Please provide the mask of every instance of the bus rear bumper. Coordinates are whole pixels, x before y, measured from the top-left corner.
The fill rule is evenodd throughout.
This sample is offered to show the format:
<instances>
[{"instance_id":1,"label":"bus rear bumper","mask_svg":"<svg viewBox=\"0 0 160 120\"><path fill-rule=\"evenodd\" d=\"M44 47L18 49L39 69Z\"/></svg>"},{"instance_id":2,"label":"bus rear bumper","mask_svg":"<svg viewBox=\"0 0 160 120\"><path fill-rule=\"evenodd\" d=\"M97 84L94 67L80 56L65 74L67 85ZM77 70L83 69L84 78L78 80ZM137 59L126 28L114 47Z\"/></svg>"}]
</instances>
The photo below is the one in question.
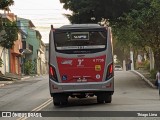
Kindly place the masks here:
<instances>
[{"instance_id":1,"label":"bus rear bumper","mask_svg":"<svg viewBox=\"0 0 160 120\"><path fill-rule=\"evenodd\" d=\"M108 80L103 82L97 82L81 83L58 83L50 79L49 81L51 82L49 82L50 88L50 92L51 94L58 93L83 93L81 92L85 93L89 93L102 92L109 92L113 94L114 90L114 81L113 83L114 79L113 81L114 78L112 78Z\"/></svg>"}]
</instances>

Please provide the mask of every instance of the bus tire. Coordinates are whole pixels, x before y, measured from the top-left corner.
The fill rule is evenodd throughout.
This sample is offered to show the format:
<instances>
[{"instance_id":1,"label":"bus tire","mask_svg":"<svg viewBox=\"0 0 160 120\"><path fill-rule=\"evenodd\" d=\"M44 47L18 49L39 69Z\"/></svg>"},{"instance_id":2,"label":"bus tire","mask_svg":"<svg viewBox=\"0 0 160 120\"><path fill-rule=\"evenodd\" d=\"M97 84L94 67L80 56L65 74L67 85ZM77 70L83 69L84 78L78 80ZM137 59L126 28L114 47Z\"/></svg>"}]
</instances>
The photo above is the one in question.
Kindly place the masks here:
<instances>
[{"instance_id":1,"label":"bus tire","mask_svg":"<svg viewBox=\"0 0 160 120\"><path fill-rule=\"evenodd\" d=\"M97 102L100 103L104 103L104 97L99 95L97 97Z\"/></svg>"},{"instance_id":2,"label":"bus tire","mask_svg":"<svg viewBox=\"0 0 160 120\"><path fill-rule=\"evenodd\" d=\"M54 106L59 106L60 104L60 102L57 102L53 101Z\"/></svg>"},{"instance_id":3,"label":"bus tire","mask_svg":"<svg viewBox=\"0 0 160 120\"><path fill-rule=\"evenodd\" d=\"M112 99L112 95L107 95L106 100L105 98L105 103L111 103Z\"/></svg>"},{"instance_id":4,"label":"bus tire","mask_svg":"<svg viewBox=\"0 0 160 120\"><path fill-rule=\"evenodd\" d=\"M62 105L66 105L68 102L68 95L64 94L54 94L53 97L53 104L56 106Z\"/></svg>"},{"instance_id":5,"label":"bus tire","mask_svg":"<svg viewBox=\"0 0 160 120\"><path fill-rule=\"evenodd\" d=\"M68 101L65 101L61 102L61 105L67 105L68 103Z\"/></svg>"},{"instance_id":6,"label":"bus tire","mask_svg":"<svg viewBox=\"0 0 160 120\"><path fill-rule=\"evenodd\" d=\"M57 96L54 96L53 98L53 102L54 106L59 106L60 104L60 102Z\"/></svg>"},{"instance_id":7,"label":"bus tire","mask_svg":"<svg viewBox=\"0 0 160 120\"><path fill-rule=\"evenodd\" d=\"M66 96L62 96L60 100L62 106L63 105L67 105L68 103L68 97Z\"/></svg>"}]
</instances>

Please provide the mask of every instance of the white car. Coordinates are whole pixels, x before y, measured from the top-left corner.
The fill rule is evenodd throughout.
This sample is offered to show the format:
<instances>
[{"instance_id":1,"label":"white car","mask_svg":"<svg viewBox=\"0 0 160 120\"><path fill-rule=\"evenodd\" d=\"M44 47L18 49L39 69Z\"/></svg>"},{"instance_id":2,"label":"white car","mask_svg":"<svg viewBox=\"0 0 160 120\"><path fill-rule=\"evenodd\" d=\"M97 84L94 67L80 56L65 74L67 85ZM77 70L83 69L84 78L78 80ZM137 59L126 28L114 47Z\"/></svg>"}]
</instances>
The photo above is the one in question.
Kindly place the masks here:
<instances>
[{"instance_id":1,"label":"white car","mask_svg":"<svg viewBox=\"0 0 160 120\"><path fill-rule=\"evenodd\" d=\"M121 65L115 65L114 68L115 71L122 71L123 69Z\"/></svg>"}]
</instances>

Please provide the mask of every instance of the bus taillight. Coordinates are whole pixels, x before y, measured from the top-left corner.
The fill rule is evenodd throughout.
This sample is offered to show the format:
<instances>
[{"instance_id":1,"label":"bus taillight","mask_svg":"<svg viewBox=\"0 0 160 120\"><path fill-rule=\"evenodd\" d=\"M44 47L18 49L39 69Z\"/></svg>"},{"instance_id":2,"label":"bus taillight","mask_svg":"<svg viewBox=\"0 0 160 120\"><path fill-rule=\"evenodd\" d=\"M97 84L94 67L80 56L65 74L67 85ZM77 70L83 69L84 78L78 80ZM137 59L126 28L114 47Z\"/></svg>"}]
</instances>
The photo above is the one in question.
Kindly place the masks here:
<instances>
[{"instance_id":1,"label":"bus taillight","mask_svg":"<svg viewBox=\"0 0 160 120\"><path fill-rule=\"evenodd\" d=\"M52 66L50 66L49 69L49 74L50 78L57 82L58 82L56 72L54 67Z\"/></svg>"},{"instance_id":2,"label":"bus taillight","mask_svg":"<svg viewBox=\"0 0 160 120\"><path fill-rule=\"evenodd\" d=\"M114 72L113 71L113 63L112 63L110 64L109 65L107 71L107 73L106 80L111 79L109 78L113 77Z\"/></svg>"}]
</instances>

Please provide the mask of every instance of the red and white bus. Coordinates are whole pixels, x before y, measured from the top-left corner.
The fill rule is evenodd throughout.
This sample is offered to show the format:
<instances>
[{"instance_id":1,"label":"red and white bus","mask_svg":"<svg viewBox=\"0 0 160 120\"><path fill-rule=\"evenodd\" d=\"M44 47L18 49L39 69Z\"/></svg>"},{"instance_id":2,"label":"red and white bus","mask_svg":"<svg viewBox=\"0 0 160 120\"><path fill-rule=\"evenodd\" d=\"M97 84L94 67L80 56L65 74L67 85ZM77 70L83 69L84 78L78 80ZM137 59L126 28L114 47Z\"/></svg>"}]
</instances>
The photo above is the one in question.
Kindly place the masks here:
<instances>
[{"instance_id":1,"label":"red and white bus","mask_svg":"<svg viewBox=\"0 0 160 120\"><path fill-rule=\"evenodd\" d=\"M65 25L59 28L55 29L51 26L50 34L49 47L49 80L50 94L53 99L53 105L62 105L68 103L68 97L74 97L81 98L97 96L97 103L111 103L112 100L112 96L114 92L114 78L113 63L112 40L112 35L110 27L103 27L99 25L95 24L75 24L71 25Z\"/></svg>"}]
</instances>

